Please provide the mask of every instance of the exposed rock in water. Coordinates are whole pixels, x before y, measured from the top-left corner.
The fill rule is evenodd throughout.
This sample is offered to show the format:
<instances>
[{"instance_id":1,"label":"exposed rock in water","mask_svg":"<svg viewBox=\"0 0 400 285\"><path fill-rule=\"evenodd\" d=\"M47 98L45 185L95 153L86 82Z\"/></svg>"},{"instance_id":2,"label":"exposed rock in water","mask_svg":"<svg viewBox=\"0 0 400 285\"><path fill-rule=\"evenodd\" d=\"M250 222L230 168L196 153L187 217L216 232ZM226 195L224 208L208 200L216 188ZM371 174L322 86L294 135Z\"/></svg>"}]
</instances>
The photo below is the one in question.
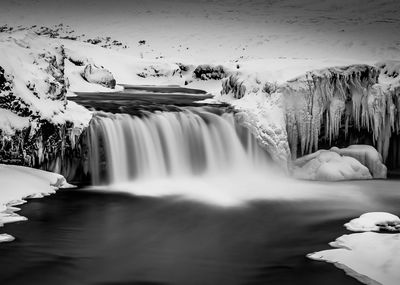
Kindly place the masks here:
<instances>
[{"instance_id":1,"label":"exposed rock in water","mask_svg":"<svg viewBox=\"0 0 400 285\"><path fill-rule=\"evenodd\" d=\"M196 68L193 72L194 76L196 79L207 80L220 80L224 78L228 75L227 71L225 70L223 66L219 65L216 66L204 64L205 65L200 65L196 67Z\"/></svg>"},{"instance_id":2,"label":"exposed rock in water","mask_svg":"<svg viewBox=\"0 0 400 285\"><path fill-rule=\"evenodd\" d=\"M82 76L84 79L90 83L100 84L101 85L108 88L114 89L116 84L116 81L113 76L111 72L104 68L98 67L96 65L92 64L88 64L85 68L83 73Z\"/></svg>"}]
</instances>

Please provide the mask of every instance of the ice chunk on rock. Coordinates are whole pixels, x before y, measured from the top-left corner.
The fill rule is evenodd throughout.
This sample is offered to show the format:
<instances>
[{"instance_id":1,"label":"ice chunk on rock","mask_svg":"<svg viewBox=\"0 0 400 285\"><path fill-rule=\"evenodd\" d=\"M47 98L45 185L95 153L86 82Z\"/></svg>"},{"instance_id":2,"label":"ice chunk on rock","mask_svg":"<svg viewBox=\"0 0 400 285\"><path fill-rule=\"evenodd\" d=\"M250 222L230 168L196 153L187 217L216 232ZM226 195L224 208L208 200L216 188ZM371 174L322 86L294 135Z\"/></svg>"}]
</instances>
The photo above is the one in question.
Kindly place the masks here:
<instances>
[{"instance_id":1,"label":"ice chunk on rock","mask_svg":"<svg viewBox=\"0 0 400 285\"><path fill-rule=\"evenodd\" d=\"M114 89L116 84L116 81L110 71L106 69L98 67L97 66L92 64L88 64L85 68L83 73L82 75L84 79L91 83L99 84L108 88Z\"/></svg>"},{"instance_id":2,"label":"ice chunk on rock","mask_svg":"<svg viewBox=\"0 0 400 285\"><path fill-rule=\"evenodd\" d=\"M347 156L343 156L333 151L321 150L298 159L294 163L295 166L293 170L293 174L296 178L309 180L330 181L352 180L361 179L373 179L367 167L363 166L357 159Z\"/></svg>"},{"instance_id":3,"label":"ice chunk on rock","mask_svg":"<svg viewBox=\"0 0 400 285\"><path fill-rule=\"evenodd\" d=\"M348 223L344 224L346 228L351 231L381 231L400 232L400 218L397 216L389 213L383 212L373 212L367 213L362 215L358 218L352 220Z\"/></svg>"},{"instance_id":4,"label":"ice chunk on rock","mask_svg":"<svg viewBox=\"0 0 400 285\"><path fill-rule=\"evenodd\" d=\"M16 239L12 236L8 234L0 234L0 243L5 242L10 242Z\"/></svg>"}]
</instances>

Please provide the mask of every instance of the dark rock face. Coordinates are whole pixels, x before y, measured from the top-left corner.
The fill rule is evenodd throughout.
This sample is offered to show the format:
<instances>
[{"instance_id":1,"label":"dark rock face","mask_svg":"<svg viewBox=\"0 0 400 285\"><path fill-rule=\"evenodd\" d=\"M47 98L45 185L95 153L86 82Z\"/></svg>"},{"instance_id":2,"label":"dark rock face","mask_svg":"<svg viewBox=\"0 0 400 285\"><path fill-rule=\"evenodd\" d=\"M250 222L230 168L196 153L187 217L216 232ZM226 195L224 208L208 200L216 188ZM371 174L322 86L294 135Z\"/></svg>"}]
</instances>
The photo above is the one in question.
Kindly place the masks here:
<instances>
[{"instance_id":1,"label":"dark rock face","mask_svg":"<svg viewBox=\"0 0 400 285\"><path fill-rule=\"evenodd\" d=\"M113 76L111 72L106 69L98 67L92 64L88 64L85 68L83 73L82 76L84 79L90 83L100 84L101 85L108 88L114 89L116 84L116 81Z\"/></svg>"},{"instance_id":2,"label":"dark rock face","mask_svg":"<svg viewBox=\"0 0 400 285\"><path fill-rule=\"evenodd\" d=\"M55 125L43 120L36 129L32 126L16 132L13 136L3 135L0 130L0 163L19 165L38 168L62 174L68 179L72 179L75 177L80 164L80 161L83 155L80 140L80 132L75 132L71 122L64 125Z\"/></svg>"},{"instance_id":3,"label":"dark rock face","mask_svg":"<svg viewBox=\"0 0 400 285\"><path fill-rule=\"evenodd\" d=\"M224 78L228 75L223 66L219 65L218 66L206 65L200 65L194 70L193 74L196 79L207 80L220 80Z\"/></svg>"},{"instance_id":4,"label":"dark rock face","mask_svg":"<svg viewBox=\"0 0 400 285\"><path fill-rule=\"evenodd\" d=\"M32 113L28 105L24 103L22 99L15 96L13 92L13 76L9 74L0 66L0 108L7 109L21 116L26 117L32 115Z\"/></svg>"}]
</instances>

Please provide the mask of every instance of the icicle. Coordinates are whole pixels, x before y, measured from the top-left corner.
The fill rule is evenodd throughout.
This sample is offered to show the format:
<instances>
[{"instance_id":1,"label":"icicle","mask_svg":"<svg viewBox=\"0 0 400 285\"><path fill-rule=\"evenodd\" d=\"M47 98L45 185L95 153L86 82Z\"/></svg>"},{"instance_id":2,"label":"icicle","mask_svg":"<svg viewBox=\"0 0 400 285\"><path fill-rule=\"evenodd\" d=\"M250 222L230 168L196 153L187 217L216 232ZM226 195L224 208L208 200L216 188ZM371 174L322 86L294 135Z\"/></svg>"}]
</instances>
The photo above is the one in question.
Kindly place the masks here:
<instances>
[{"instance_id":1,"label":"icicle","mask_svg":"<svg viewBox=\"0 0 400 285\"><path fill-rule=\"evenodd\" d=\"M374 142L379 145L382 155L386 149L387 133L391 133L384 128L388 124L391 131L400 131L400 119L398 115L400 108L399 94L395 97L372 86L377 80L379 73L377 69L369 66L357 65L344 68L335 68L314 72L308 72L305 76L291 82L281 89L286 103L287 130L289 142L293 157L296 157L298 144L302 155L318 149L318 141L323 123L325 127L324 137L331 143L338 138L344 115L344 134L347 139L351 121L354 125L357 130L366 129L371 132Z\"/></svg>"}]
</instances>

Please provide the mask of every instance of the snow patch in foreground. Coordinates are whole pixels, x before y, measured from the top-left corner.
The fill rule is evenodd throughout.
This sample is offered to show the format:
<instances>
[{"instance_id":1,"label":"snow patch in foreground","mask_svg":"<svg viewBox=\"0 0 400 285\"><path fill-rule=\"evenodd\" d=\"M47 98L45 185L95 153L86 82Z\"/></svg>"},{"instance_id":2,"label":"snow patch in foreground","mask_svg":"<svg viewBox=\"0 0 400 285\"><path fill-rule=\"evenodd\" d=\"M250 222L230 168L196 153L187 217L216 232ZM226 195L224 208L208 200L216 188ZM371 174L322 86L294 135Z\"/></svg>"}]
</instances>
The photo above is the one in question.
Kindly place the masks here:
<instances>
[{"instance_id":1,"label":"snow patch in foreground","mask_svg":"<svg viewBox=\"0 0 400 285\"><path fill-rule=\"evenodd\" d=\"M379 212L367 213L351 221L345 225L347 229L354 231L367 231L367 232L344 235L329 244L336 249L315 252L306 256L311 259L329 262L342 269L349 275L366 284L374 284L395 285L399 284L400 276L400 234L395 234L372 232L382 230L382 224L384 230L389 230L384 225L400 225L400 218L389 213Z\"/></svg>"},{"instance_id":2,"label":"snow patch in foreground","mask_svg":"<svg viewBox=\"0 0 400 285\"><path fill-rule=\"evenodd\" d=\"M24 198L40 198L54 193L59 188L64 188L71 187L62 175L26 167L0 164L0 179L1 183L0 196L0 227L4 224L14 222L27 220L26 218L14 213L19 210L16 206L25 203ZM11 235L5 234L0 234L0 242L12 241L14 239Z\"/></svg>"}]
</instances>

